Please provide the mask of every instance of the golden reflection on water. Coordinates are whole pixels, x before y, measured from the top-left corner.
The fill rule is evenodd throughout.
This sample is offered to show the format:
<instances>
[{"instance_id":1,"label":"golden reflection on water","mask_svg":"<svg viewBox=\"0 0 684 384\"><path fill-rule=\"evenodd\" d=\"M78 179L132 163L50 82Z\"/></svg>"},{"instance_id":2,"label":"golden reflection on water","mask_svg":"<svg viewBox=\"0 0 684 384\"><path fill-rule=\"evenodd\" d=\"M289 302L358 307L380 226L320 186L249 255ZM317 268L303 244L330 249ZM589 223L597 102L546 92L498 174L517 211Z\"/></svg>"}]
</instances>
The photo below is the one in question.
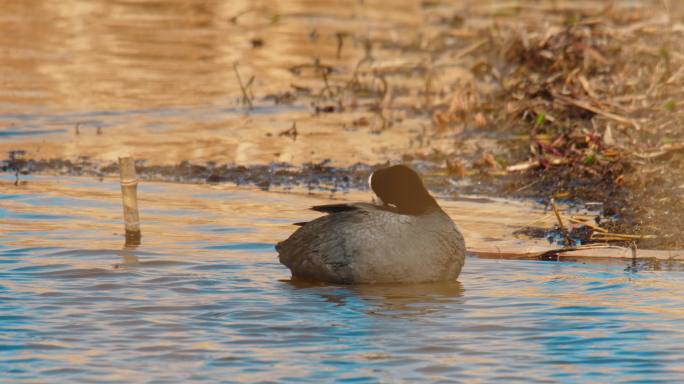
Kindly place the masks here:
<instances>
[{"instance_id":1,"label":"golden reflection on water","mask_svg":"<svg viewBox=\"0 0 684 384\"><path fill-rule=\"evenodd\" d=\"M269 23L269 16L281 13L278 3L266 2L262 5L249 1L167 2L135 1L125 2L69 0L65 1L4 2L2 6L3 22L0 28L10 33L2 33L1 45L8 48L11 60L4 62L3 68L8 84L3 102L21 104L38 97L46 104L68 110L114 110L146 107L206 105L234 95L238 90L232 67L233 62L246 63L246 77L252 72L260 73L259 86L268 93L288 86L287 65L304 57L296 55L297 50L307 46L306 34L299 30L307 27L298 23ZM271 54L265 57L250 45L250 36L265 34ZM303 7L299 1L289 1L285 8L294 12ZM229 18L248 9L254 9L240 18L238 23L230 23Z\"/></svg>"},{"instance_id":2,"label":"golden reflection on water","mask_svg":"<svg viewBox=\"0 0 684 384\"><path fill-rule=\"evenodd\" d=\"M440 65L433 78L435 99L448 103L453 92L473 78L472 63L430 50L430 44L444 37L457 47L479 29L496 26L499 20L534 22L566 19L569 10L601 15L606 6L599 2L517 1L508 2L486 1L355 0L205 1L106 0L0 1L0 85L0 153L21 149L28 151L27 157L40 159L89 157L97 161L112 162L125 151L152 164L175 164L184 161L246 164L280 162L300 164L331 159L335 165L397 161L404 152L426 153L435 148L449 154L456 144L448 135L433 139L429 144L410 141L432 122L421 110L425 102L425 77L409 73L387 74L390 87L397 90L394 126L377 135L386 119L368 110L368 101L353 96L348 102L367 106L339 113L316 115L310 104L316 97L297 100L293 105L274 106L265 96L307 88L315 95L325 89L320 71L310 69L316 61L334 68L331 81L349 81L360 60L366 56L366 42L371 42L373 61L366 70L366 75L389 68L401 68L403 64ZM236 63L244 83L255 77L250 90L256 97L256 107L248 116L239 101L242 93L233 69ZM615 1L612 6L647 8L658 1ZM299 134L297 140L278 135L296 122Z\"/></svg>"},{"instance_id":3,"label":"golden reflection on water","mask_svg":"<svg viewBox=\"0 0 684 384\"><path fill-rule=\"evenodd\" d=\"M448 35L450 43L458 45L475 30L496 25L498 19L564 19L567 15L544 10L569 8L563 1L526 2L383 0L181 1L35 0L0 2L0 85L0 153L21 149L28 151L27 157L40 159L89 157L100 162L112 162L125 151L152 164L176 164L182 161L246 164L280 162L300 164L331 159L335 165L396 161L406 152L426 153L435 148L449 154L456 143L446 134L428 143L411 141L432 123L421 108L426 104L424 76L401 72L386 75L391 88L397 90L392 111L394 125L378 135L386 118L368 110L369 100L350 95L345 112L316 115L310 104L318 98L301 98L292 105L275 105L264 97L297 89L309 89L314 96L326 88L320 71L310 69L316 61L334 68L330 81L348 82L366 52L366 42L371 42L373 61L364 70L372 83L372 73L409 64L440 65L433 75L434 98L447 103L452 92L473 78L472 67L475 63L443 57L435 59L428 45ZM254 94L256 108L248 115L239 101L242 94L234 69L236 63L244 83L255 77L249 92ZM600 3L581 2L574 8L599 15L605 7ZM297 122L298 140L278 135ZM457 28L447 21L463 16L463 25ZM639 1L637 6L646 7L650 1ZM626 1L619 6L636 6Z\"/></svg>"},{"instance_id":4,"label":"golden reflection on water","mask_svg":"<svg viewBox=\"0 0 684 384\"><path fill-rule=\"evenodd\" d=\"M310 194L304 190L263 192L253 187L237 187L230 185L180 185L146 182L140 185L139 200L142 223L146 223L142 241L147 245L161 245L164 237L170 235L181 240L192 239L199 243L210 242L216 233L188 230L193 227L236 228L236 232L226 232L224 236L228 242L245 237L244 232L256 226L265 230L250 234L251 242L271 242L275 239L287 237L294 228L291 223L313 219L321 214L310 210L310 206L330 203L330 193ZM60 178L40 177L40 184L31 180L16 187L9 181L0 182L1 189L30 194L44 194L65 200L63 204L51 207L50 214L65 219L55 220L15 220L7 230L19 232L30 231L43 231L48 235L30 239L26 246L47 246L52 240L49 233L57 229L76 232L80 228L89 227L113 233L121 232L120 193L113 178L101 184L60 182ZM477 200L441 201L442 208L457 222L470 248L484 246L494 240L509 238L512 232L528 224L533 219L541 225L551 224L554 220L535 203L491 198L485 204ZM368 191L351 191L331 196L337 201L370 201L372 197ZM109 237L88 239L89 249L110 249L120 241ZM37 212L34 204L18 201L13 203L13 209L16 213L29 215ZM547 243L525 239L525 243L530 245ZM79 204L76 212L69 203ZM86 205L81 204L84 199L94 202Z\"/></svg>"},{"instance_id":5,"label":"golden reflection on water","mask_svg":"<svg viewBox=\"0 0 684 384\"><path fill-rule=\"evenodd\" d=\"M183 160L228 162L241 164L285 161L297 164L331 158L342 166L358 161L374 163L393 158L409 145L409 131L419 128L415 119L409 118L381 137L371 133L377 126L354 127L353 121L368 113L354 111L333 117L313 116L307 102L296 107L270 107L262 102L249 117L238 102L241 92L232 66L237 63L243 82L254 76L253 92L258 98L292 89L291 85L320 89L322 82L319 74L306 70L295 76L290 67L311 64L317 59L348 76L364 53L363 44L350 37L354 34L377 37L392 35L395 40L415 35L414 27L421 23L419 1L382 2L289 0L277 2L263 1L143 1L68 0L58 1L4 2L0 4L0 48L6 55L0 66L0 114L0 130L12 134L0 142L0 152L24 148L32 158L76 158L84 155L100 161L114 161L123 151L154 164L178 163ZM299 129L298 140L277 136L296 121ZM346 36L338 58L337 34ZM387 51L378 46L375 55L381 60ZM263 41L263 46L254 46L254 40Z\"/></svg>"}]
</instances>

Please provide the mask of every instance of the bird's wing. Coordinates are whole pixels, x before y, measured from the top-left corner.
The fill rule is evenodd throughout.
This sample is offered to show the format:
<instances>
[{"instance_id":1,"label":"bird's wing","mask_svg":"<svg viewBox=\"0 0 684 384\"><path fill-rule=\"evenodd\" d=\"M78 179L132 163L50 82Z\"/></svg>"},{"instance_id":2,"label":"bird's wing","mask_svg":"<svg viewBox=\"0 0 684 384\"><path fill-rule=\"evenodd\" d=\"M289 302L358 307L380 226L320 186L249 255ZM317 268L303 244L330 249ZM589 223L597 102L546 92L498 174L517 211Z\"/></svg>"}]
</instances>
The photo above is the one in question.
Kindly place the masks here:
<instances>
[{"instance_id":1,"label":"bird's wing","mask_svg":"<svg viewBox=\"0 0 684 384\"><path fill-rule=\"evenodd\" d=\"M311 207L310 209L318 212L322 212L330 214L340 212L357 210L363 208L356 204L329 204L327 205L319 205Z\"/></svg>"},{"instance_id":2,"label":"bird's wing","mask_svg":"<svg viewBox=\"0 0 684 384\"><path fill-rule=\"evenodd\" d=\"M315 211L329 214L333 214L343 212L355 211L362 210L367 211L380 210L392 212L397 213L397 209L394 207L386 205L383 206L366 203L342 203L340 204L332 204L312 206L310 209ZM293 224L302 227L310 222L298 222Z\"/></svg>"}]
</instances>

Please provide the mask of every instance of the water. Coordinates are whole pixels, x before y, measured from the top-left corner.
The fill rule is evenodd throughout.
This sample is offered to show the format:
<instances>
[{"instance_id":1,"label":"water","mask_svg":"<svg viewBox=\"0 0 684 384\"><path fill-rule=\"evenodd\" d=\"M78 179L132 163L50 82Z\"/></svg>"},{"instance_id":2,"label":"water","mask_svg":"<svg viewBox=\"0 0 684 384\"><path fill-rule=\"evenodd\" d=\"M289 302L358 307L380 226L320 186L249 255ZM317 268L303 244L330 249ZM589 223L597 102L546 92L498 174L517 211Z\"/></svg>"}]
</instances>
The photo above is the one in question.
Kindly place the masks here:
<instances>
[{"instance_id":1,"label":"water","mask_svg":"<svg viewBox=\"0 0 684 384\"><path fill-rule=\"evenodd\" d=\"M418 125L412 116L406 116L378 140L379 118L365 108L349 108L345 114L315 114L311 104L325 85L320 74L311 68L315 61L336 68L329 81L339 84L348 81L365 52L362 39L379 39L397 43L419 35L413 28L424 21L417 17L422 2L415 0L388 3L351 0L290 0L256 3L250 0L208 1L192 4L175 1L138 0L132 1L74 0L66 1L0 2L0 49L4 58L0 63L0 153L18 149L27 150L27 157L48 159L88 157L104 163L115 161L119 153L128 151L151 164L176 164L182 161L252 164L279 161L300 164L331 159L342 166L357 162L378 163L394 158L399 150L405 150ZM253 95L254 110L239 101L242 95L234 64L244 84L254 77L248 91ZM421 79L398 75L397 87L413 81L416 92L425 87ZM377 43L373 55L378 60L392 56L384 44ZM296 122L299 134L296 140L278 134L289 129ZM291 94L290 102L274 103L274 95ZM421 61L422 53L402 52L404 58ZM362 116L369 122L361 128L352 123ZM347 36L338 54L338 35ZM359 97L358 103L376 102ZM264 42L260 47L253 44L254 39Z\"/></svg>"},{"instance_id":2,"label":"water","mask_svg":"<svg viewBox=\"0 0 684 384\"><path fill-rule=\"evenodd\" d=\"M684 377L683 273L654 270L625 271L626 263L594 264L469 259L458 282L443 285L354 287L291 284L288 271L278 263L272 244L290 235L293 223L317 216L306 207L331 202L328 195L264 192L235 187L144 183L140 188L143 245L134 249L123 246L119 185L113 180L31 176L15 187L13 175L0 175L0 382L16 382L364 382L532 382L678 382ZM365 54L364 41L372 41L376 67L429 60L431 52L410 46L423 33L427 39L453 31L451 25L434 22L441 17L468 14L468 26L491 25L490 2L361 1L309 0L204 2L71 0L0 3L0 153L24 149L28 158L77 160L82 155L106 165L125 151L150 164L172 165L182 161L251 164L281 161L297 164L331 159L338 165L392 161L405 152L453 151L454 140L412 141L431 117L404 112L423 105L424 77L402 72L385 76L389 85L398 89L394 126L378 134L382 119L365 107L317 116L310 104L317 98L299 94L294 104L275 104L269 96L308 88L313 95L325 88L320 74L308 69L295 74L290 68L319 62L334 67L330 82L344 84ZM448 212L457 219L470 246L505 239L526 222L549 228L554 218L543 219L539 207L493 199L485 202L444 202ZM435 93L452 94L451 85L471 76L469 62L436 72ZM253 76L254 109L247 112L234 71L236 63L244 82ZM296 122L298 139L278 135ZM369 199L365 193L353 192L335 199ZM337 35L347 36L339 53ZM367 73L364 84L377 87Z\"/></svg>"},{"instance_id":3,"label":"water","mask_svg":"<svg viewBox=\"0 0 684 384\"><path fill-rule=\"evenodd\" d=\"M567 263L469 258L457 283L413 286L345 286L292 284L287 270L278 263L273 245L295 229L289 224L316 216L304 207L331 201L325 196L268 192L224 186L143 183L140 187L143 244L134 250L123 247L119 187L115 181L78 178L32 177L16 187L10 174L0 178L0 371L3 382L324 382L473 381L497 382L675 382L684 378L684 288L684 273L649 270L625 273L625 265ZM471 230L473 223L464 218L464 226Z\"/></svg>"}]
</instances>

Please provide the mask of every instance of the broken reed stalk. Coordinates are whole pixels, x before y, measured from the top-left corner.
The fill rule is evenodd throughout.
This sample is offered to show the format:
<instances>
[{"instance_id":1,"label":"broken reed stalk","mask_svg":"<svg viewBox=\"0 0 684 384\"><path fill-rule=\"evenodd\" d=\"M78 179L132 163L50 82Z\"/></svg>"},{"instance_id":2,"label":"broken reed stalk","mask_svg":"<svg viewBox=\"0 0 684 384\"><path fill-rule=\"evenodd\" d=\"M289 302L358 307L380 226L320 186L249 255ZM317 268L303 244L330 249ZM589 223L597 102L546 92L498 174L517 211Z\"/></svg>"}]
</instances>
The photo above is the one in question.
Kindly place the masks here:
<instances>
[{"instance_id":1,"label":"broken reed stalk","mask_svg":"<svg viewBox=\"0 0 684 384\"><path fill-rule=\"evenodd\" d=\"M124 217L126 245L139 245L141 237L138 208L137 195L137 188L138 182L135 167L135 161L131 156L127 155L119 156L120 180Z\"/></svg>"},{"instance_id":2,"label":"broken reed stalk","mask_svg":"<svg viewBox=\"0 0 684 384\"><path fill-rule=\"evenodd\" d=\"M571 240L568 232L565 226L564 225L557 206L555 200L556 199L551 198L550 201L553 210L558 222L561 231L564 237L567 246L571 246Z\"/></svg>"}]
</instances>

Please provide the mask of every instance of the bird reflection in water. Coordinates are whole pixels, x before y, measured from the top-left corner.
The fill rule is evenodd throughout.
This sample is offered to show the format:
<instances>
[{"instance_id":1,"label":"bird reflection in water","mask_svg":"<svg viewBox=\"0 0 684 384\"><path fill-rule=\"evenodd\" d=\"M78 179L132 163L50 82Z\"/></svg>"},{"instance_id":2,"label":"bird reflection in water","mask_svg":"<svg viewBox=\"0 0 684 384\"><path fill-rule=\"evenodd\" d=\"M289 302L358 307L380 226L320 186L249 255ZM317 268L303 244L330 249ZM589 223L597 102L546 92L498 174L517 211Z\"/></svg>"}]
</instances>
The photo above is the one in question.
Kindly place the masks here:
<instances>
[{"instance_id":1,"label":"bird reflection in water","mask_svg":"<svg viewBox=\"0 0 684 384\"><path fill-rule=\"evenodd\" d=\"M362 311L372 315L392 317L421 316L439 311L446 304L452 305L456 302L464 300L464 287L459 281L437 283L417 284L373 284L351 285L338 285L315 282L292 280L283 280L281 281L294 290L302 290L308 293L315 293L329 303L339 306L346 306L352 303L357 303L359 299L370 305L363 307Z\"/></svg>"}]
</instances>

